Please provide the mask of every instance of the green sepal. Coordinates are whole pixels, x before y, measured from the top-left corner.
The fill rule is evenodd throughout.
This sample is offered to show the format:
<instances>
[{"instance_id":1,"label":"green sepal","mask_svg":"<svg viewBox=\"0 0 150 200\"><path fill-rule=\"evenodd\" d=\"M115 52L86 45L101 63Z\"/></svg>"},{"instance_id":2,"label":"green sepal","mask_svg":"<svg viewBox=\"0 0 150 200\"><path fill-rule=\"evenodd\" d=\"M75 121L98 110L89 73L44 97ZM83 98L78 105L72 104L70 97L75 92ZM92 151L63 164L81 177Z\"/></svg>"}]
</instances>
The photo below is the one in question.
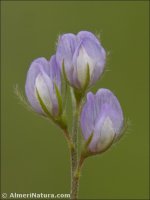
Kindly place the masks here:
<instances>
[{"instance_id":1,"label":"green sepal","mask_svg":"<svg viewBox=\"0 0 150 200\"><path fill-rule=\"evenodd\" d=\"M90 71L89 64L87 64L86 73L86 78L85 83L82 89L79 89L75 87L73 87L73 89L76 101L78 102L82 101L81 100L84 96L86 92L86 91L88 88L90 80Z\"/></svg>"},{"instance_id":2,"label":"green sepal","mask_svg":"<svg viewBox=\"0 0 150 200\"><path fill-rule=\"evenodd\" d=\"M36 88L36 92L38 99L38 100L44 112L47 116L49 118L56 124L61 128L63 129L67 129L66 116L64 113L59 116L55 117L52 116L45 105L41 98L37 89Z\"/></svg>"},{"instance_id":3,"label":"green sepal","mask_svg":"<svg viewBox=\"0 0 150 200\"><path fill-rule=\"evenodd\" d=\"M59 90L55 82L54 81L55 92L56 90L56 95L58 103L58 115L60 116L62 113L62 109L63 111L62 106L62 98Z\"/></svg>"},{"instance_id":4,"label":"green sepal","mask_svg":"<svg viewBox=\"0 0 150 200\"><path fill-rule=\"evenodd\" d=\"M88 147L89 147L90 142L91 143L93 136L93 132L89 137L88 139L85 143L83 147L82 153L81 153L83 158L87 158L87 157L100 154L104 152L110 148L110 147L113 143L115 139L115 134L114 137L110 142L105 148L98 152L97 151L95 152L91 152Z\"/></svg>"},{"instance_id":5,"label":"green sepal","mask_svg":"<svg viewBox=\"0 0 150 200\"><path fill-rule=\"evenodd\" d=\"M62 95L62 99L64 100L62 104L63 110L67 109L66 108L66 106L67 100L66 102L67 97L68 83L69 85L67 78L64 66L64 62L63 60L62 67L61 79L62 85L62 92L63 90Z\"/></svg>"},{"instance_id":6,"label":"green sepal","mask_svg":"<svg viewBox=\"0 0 150 200\"><path fill-rule=\"evenodd\" d=\"M73 89L74 95L77 103L80 103L85 94L90 82L90 69L89 64L87 64L86 73L86 79L84 85L82 89L76 88L78 87L73 86L70 84L68 79L67 76L65 69L65 66L64 61L63 59L62 66L62 73L67 87L67 85L70 85Z\"/></svg>"},{"instance_id":7,"label":"green sepal","mask_svg":"<svg viewBox=\"0 0 150 200\"><path fill-rule=\"evenodd\" d=\"M45 114L51 119L52 119L52 115L50 113L42 100L42 98L41 98L37 89L36 87L36 92L38 99L39 102Z\"/></svg>"},{"instance_id":8,"label":"green sepal","mask_svg":"<svg viewBox=\"0 0 150 200\"><path fill-rule=\"evenodd\" d=\"M14 93L22 105L28 110L32 112L36 113L34 109L32 107L28 102L24 96L18 85L17 84L12 88L14 89Z\"/></svg>"},{"instance_id":9,"label":"green sepal","mask_svg":"<svg viewBox=\"0 0 150 200\"><path fill-rule=\"evenodd\" d=\"M91 153L88 148L93 138L93 133L91 133L89 137L86 141L83 146L82 153L81 151L82 157L84 157L85 158L91 155Z\"/></svg>"},{"instance_id":10,"label":"green sepal","mask_svg":"<svg viewBox=\"0 0 150 200\"><path fill-rule=\"evenodd\" d=\"M86 73L86 78L85 83L82 90L83 92L86 91L87 87L88 88L90 81L90 71L89 64L87 64Z\"/></svg>"},{"instance_id":11,"label":"green sepal","mask_svg":"<svg viewBox=\"0 0 150 200\"><path fill-rule=\"evenodd\" d=\"M92 132L88 139L85 143L84 145L86 149L87 149L93 138L93 134L94 136L93 132Z\"/></svg>"},{"instance_id":12,"label":"green sepal","mask_svg":"<svg viewBox=\"0 0 150 200\"><path fill-rule=\"evenodd\" d=\"M74 96L75 98L77 103L80 103L85 93L78 89L74 88L73 89Z\"/></svg>"},{"instance_id":13,"label":"green sepal","mask_svg":"<svg viewBox=\"0 0 150 200\"><path fill-rule=\"evenodd\" d=\"M70 85L69 81L66 74L64 61L63 59L62 66L62 70L63 76L66 82L66 83Z\"/></svg>"},{"instance_id":14,"label":"green sepal","mask_svg":"<svg viewBox=\"0 0 150 200\"><path fill-rule=\"evenodd\" d=\"M67 129L67 122L65 113L64 112L61 116L55 119L55 123L61 128L64 130Z\"/></svg>"}]
</instances>

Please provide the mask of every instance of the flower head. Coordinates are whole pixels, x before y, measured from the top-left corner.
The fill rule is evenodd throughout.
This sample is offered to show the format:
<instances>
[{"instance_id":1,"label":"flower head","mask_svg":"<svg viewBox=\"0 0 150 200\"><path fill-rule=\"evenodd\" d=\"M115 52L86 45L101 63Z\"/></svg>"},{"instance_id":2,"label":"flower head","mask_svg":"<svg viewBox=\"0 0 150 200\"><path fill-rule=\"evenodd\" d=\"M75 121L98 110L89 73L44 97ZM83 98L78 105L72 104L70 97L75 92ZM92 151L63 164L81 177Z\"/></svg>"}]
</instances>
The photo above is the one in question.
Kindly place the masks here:
<instances>
[{"instance_id":1,"label":"flower head","mask_svg":"<svg viewBox=\"0 0 150 200\"><path fill-rule=\"evenodd\" d=\"M47 115L54 117L58 116L60 112L59 104L58 93L61 94L61 83L60 70L56 62L56 58L54 54L49 61L44 58L39 58L35 60L32 62L28 71L27 76L25 87L26 95L28 99L29 103L30 103L34 110L40 114Z\"/></svg>"},{"instance_id":2,"label":"flower head","mask_svg":"<svg viewBox=\"0 0 150 200\"><path fill-rule=\"evenodd\" d=\"M81 122L82 133L85 140L87 141L91 134L93 133L93 137L89 145L89 150L94 153L99 153L105 150L119 137L122 132L123 125L124 121L122 110L120 105L116 97L110 90L106 89L99 89L97 93L94 95L93 93L89 92L87 95L87 101L82 109L81 118L80 122Z\"/></svg>"},{"instance_id":3,"label":"flower head","mask_svg":"<svg viewBox=\"0 0 150 200\"><path fill-rule=\"evenodd\" d=\"M92 85L98 80L102 73L104 69L106 54L104 49L97 38L96 39L95 35L90 32L86 31L82 31L75 35L70 33L60 36L57 47L56 58L58 64L61 69L64 61L64 67L67 78L70 84L74 87L78 89L84 89L84 88Z\"/></svg>"}]
</instances>

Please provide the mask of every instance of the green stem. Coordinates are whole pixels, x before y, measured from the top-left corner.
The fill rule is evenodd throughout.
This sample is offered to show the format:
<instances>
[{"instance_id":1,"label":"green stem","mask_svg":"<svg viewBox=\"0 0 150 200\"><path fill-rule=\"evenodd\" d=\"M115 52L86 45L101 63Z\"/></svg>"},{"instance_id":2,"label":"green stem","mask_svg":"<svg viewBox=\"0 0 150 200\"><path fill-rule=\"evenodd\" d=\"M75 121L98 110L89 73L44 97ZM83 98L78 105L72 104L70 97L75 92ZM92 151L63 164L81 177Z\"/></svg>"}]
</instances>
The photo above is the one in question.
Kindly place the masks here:
<instances>
[{"instance_id":1,"label":"green stem","mask_svg":"<svg viewBox=\"0 0 150 200\"><path fill-rule=\"evenodd\" d=\"M74 145L71 138L67 129L62 129L62 130L67 142L70 149L72 151L73 148L74 150Z\"/></svg>"},{"instance_id":2,"label":"green stem","mask_svg":"<svg viewBox=\"0 0 150 200\"><path fill-rule=\"evenodd\" d=\"M80 159L74 174L73 180L73 184L71 196L71 199L75 200L79 199L78 198L79 185L81 170L82 166L85 158L81 155Z\"/></svg>"},{"instance_id":3,"label":"green stem","mask_svg":"<svg viewBox=\"0 0 150 200\"><path fill-rule=\"evenodd\" d=\"M78 188L79 186L78 181L76 177L76 172L78 161L78 137L79 121L80 110L81 102L81 98L79 102L77 99L77 97L76 99L72 90L72 96L73 112L74 112L73 115L73 124L72 135L72 139L74 146L74 147L71 152L71 199L76 200L78 196Z\"/></svg>"}]
</instances>

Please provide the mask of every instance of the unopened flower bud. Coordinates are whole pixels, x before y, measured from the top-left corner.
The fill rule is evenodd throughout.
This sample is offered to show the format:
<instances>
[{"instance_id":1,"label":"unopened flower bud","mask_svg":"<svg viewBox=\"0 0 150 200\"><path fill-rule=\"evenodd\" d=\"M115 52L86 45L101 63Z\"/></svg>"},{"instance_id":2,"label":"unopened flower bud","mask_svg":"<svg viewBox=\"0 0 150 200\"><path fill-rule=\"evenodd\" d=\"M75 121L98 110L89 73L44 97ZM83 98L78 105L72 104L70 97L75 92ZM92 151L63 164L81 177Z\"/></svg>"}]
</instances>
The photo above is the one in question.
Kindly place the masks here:
<instances>
[{"instance_id":1,"label":"unopened flower bud","mask_svg":"<svg viewBox=\"0 0 150 200\"><path fill-rule=\"evenodd\" d=\"M57 65L55 55L51 57L50 61L49 61L44 58L39 58L33 61L31 64L27 74L26 84L25 87L26 95L30 104L37 113L50 117L58 117L61 113L62 107L61 109L60 101L62 101L61 96L61 83L60 70L58 66Z\"/></svg>"},{"instance_id":2,"label":"unopened flower bud","mask_svg":"<svg viewBox=\"0 0 150 200\"><path fill-rule=\"evenodd\" d=\"M97 38L91 33L87 31L82 31L75 35L70 33L60 36L57 47L56 58L58 64L61 69L62 69L63 63L64 61L64 67L67 78L71 86L75 87L76 89L83 90L94 84L100 77L103 72L105 64L106 54L104 49Z\"/></svg>"},{"instance_id":3,"label":"unopened flower bud","mask_svg":"<svg viewBox=\"0 0 150 200\"><path fill-rule=\"evenodd\" d=\"M92 139L88 147L90 152L95 153L100 153L104 151L111 146L112 143L122 134L122 130L124 125L124 119L122 110L120 104L117 99L116 97L110 90L106 89L100 89L95 95L91 92L90 91L87 95L87 101L83 107L81 115L81 120L80 120L82 131L83 136L86 142L92 133L93 135Z\"/></svg>"}]
</instances>

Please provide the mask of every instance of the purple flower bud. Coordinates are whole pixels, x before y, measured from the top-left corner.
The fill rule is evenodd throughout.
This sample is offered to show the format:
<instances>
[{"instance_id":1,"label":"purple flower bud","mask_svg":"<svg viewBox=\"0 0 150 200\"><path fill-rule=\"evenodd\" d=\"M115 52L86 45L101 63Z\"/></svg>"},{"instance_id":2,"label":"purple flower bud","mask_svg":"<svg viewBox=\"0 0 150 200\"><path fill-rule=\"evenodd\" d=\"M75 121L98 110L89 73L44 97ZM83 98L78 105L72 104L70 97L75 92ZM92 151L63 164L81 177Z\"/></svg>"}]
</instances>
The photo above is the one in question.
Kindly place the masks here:
<instances>
[{"instance_id":1,"label":"purple flower bud","mask_svg":"<svg viewBox=\"0 0 150 200\"><path fill-rule=\"evenodd\" d=\"M29 102L35 111L41 114L47 115L47 111L51 116L55 117L59 114L59 110L58 99L56 92L56 86L58 90L61 94L61 83L60 70L56 62L56 58L54 54L50 60L51 61L48 61L44 58L39 58L35 60L32 62L28 71L27 76L25 88L26 94L27 97ZM44 107L45 109L42 108Z\"/></svg>"},{"instance_id":2,"label":"purple flower bud","mask_svg":"<svg viewBox=\"0 0 150 200\"><path fill-rule=\"evenodd\" d=\"M82 31L75 35L70 33L60 36L57 47L56 58L58 64L60 68L62 68L63 60L64 62L65 72L67 76L68 80L73 87L80 89L82 89L87 85L89 86L94 84L100 77L104 69L106 54L104 49L101 45L98 39L91 33L87 31Z\"/></svg>"},{"instance_id":3,"label":"purple flower bud","mask_svg":"<svg viewBox=\"0 0 150 200\"><path fill-rule=\"evenodd\" d=\"M89 150L94 153L98 153L103 151L107 149L120 135L122 132L122 130L124 122L123 113L120 105L116 97L110 90L106 89L99 89L95 95L93 93L89 92L87 95L87 101L83 107L81 114L81 120L80 120L82 132L84 139L87 141L91 134L93 133L93 137L92 140L89 145Z\"/></svg>"}]
</instances>

